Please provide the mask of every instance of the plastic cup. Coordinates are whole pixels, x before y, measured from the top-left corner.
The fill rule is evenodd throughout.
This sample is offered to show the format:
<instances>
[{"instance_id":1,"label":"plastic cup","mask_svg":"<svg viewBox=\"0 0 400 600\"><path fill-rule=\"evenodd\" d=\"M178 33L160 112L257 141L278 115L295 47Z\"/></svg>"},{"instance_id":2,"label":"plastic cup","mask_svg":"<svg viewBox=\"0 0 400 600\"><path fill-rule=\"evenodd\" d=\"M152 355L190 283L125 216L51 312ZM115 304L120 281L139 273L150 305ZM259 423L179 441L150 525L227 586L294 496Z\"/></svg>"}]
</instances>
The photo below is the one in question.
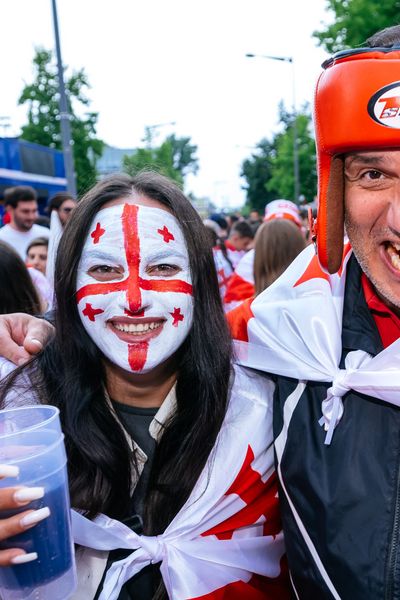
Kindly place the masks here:
<instances>
[{"instance_id":1,"label":"plastic cup","mask_svg":"<svg viewBox=\"0 0 400 600\"><path fill-rule=\"evenodd\" d=\"M0 549L13 548L21 548L28 553L35 552L39 555L36 561L0 568L0 596L2 600L64 600L72 595L76 587L76 574L73 543L71 529L70 506L64 440L59 419L59 410L51 406L40 405L0 411L0 464L19 466L19 477L0 479L0 488L20 485L32 487L44 487L44 497L20 508L9 511L0 511L0 519L31 509L37 509L49 506L50 516L24 532L0 542Z\"/></svg>"}]
</instances>

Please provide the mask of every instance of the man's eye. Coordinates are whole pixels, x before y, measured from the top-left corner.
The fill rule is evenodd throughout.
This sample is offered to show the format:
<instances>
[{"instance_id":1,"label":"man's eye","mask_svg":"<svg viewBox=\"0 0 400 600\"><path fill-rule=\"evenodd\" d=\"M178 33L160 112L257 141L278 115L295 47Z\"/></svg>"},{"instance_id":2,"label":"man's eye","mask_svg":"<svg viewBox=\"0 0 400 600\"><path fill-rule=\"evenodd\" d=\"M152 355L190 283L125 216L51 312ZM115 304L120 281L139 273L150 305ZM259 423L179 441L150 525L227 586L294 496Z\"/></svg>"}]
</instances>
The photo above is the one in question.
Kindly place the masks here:
<instances>
[{"instance_id":1,"label":"man's eye","mask_svg":"<svg viewBox=\"0 0 400 600\"><path fill-rule=\"evenodd\" d=\"M371 180L377 180L383 177L383 175L380 171L376 170L369 170L364 173L363 176Z\"/></svg>"},{"instance_id":2,"label":"man's eye","mask_svg":"<svg viewBox=\"0 0 400 600\"><path fill-rule=\"evenodd\" d=\"M146 270L148 274L156 276L158 275L167 276L171 276L177 274L181 269L177 265L165 264L160 264L156 265L149 266Z\"/></svg>"}]
</instances>

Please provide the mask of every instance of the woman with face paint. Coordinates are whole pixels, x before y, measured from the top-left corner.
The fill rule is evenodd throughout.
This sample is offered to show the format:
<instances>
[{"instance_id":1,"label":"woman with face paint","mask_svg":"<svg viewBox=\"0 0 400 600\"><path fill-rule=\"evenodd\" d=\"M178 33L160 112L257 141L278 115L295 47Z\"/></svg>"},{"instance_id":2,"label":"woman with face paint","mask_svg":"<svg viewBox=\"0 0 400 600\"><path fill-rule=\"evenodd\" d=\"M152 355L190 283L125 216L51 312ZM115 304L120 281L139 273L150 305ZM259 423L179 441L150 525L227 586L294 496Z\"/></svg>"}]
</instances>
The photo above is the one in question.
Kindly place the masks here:
<instances>
[{"instance_id":1,"label":"woman with face paint","mask_svg":"<svg viewBox=\"0 0 400 600\"><path fill-rule=\"evenodd\" d=\"M282 555L284 551L274 483L272 440L265 440L271 411L267 398L270 382L231 366L231 343L220 300L213 259L201 219L179 189L167 179L153 173L143 173L133 178L121 175L101 181L78 203L73 221L66 225L57 256L55 283L56 298L55 337L36 358L7 377L1 391L1 408L38 402L59 406L66 443L72 506L85 514L75 528L79 585L76 599L191 598L237 597L278 598L289 597ZM137 533L135 545L111 545L105 552L100 525L99 512L123 523ZM10 564L14 558L0 553L0 565ZM128 560L131 571L120 566ZM5 538L0 520L0 540ZM182 537L185 544L183 551L178 542ZM29 391L23 385L29 379Z\"/></svg>"}]
</instances>

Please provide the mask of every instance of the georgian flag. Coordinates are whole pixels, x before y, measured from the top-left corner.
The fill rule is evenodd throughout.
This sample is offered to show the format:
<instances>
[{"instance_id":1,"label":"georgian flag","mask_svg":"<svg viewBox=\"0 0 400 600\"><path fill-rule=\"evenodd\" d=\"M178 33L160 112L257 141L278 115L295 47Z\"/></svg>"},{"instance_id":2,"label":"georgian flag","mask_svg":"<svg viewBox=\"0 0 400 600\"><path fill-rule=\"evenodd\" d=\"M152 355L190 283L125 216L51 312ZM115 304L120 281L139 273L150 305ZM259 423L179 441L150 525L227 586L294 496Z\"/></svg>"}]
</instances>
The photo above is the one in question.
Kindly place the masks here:
<instances>
[{"instance_id":1,"label":"georgian flag","mask_svg":"<svg viewBox=\"0 0 400 600\"><path fill-rule=\"evenodd\" d=\"M228 409L215 446L203 471L188 500L163 533L153 537L137 535L120 522L100 514L93 522L72 510L73 531L75 543L99 550L122 548L132 549L132 553L126 558L112 565L107 574L99 600L116 600L124 583L149 563L161 563L161 572L169 597L175 600L289 600L291 595L285 563L283 537L278 507L277 488L272 441L272 381L237 366Z\"/></svg>"}]
</instances>

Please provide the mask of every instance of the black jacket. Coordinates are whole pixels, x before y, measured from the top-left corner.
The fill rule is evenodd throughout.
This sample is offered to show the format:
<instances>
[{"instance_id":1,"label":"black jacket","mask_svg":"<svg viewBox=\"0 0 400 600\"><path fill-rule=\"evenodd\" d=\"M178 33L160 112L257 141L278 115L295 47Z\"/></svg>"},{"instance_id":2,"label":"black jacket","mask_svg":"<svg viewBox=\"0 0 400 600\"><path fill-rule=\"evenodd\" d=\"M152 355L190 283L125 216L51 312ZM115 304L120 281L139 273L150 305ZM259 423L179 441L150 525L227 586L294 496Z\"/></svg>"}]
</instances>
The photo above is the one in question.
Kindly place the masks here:
<instances>
[{"instance_id":1,"label":"black jacket","mask_svg":"<svg viewBox=\"0 0 400 600\"><path fill-rule=\"evenodd\" d=\"M343 397L344 415L336 428L330 447L324 444L325 430L317 423L321 416L321 405L330 384L307 382L303 391L304 385L293 379L278 376L274 402L274 436L276 440L277 468L280 479L280 498L287 553L293 584L299 598L317 600L336 598L355 600L400 599L400 563L399 544L400 522L400 409L379 400L351 391ZM343 345L342 362L349 351L360 349L374 355L382 350L382 343L372 316L367 307L361 285L361 273L359 265L353 255L348 266L344 305L342 340ZM289 423L291 406L294 410Z\"/></svg>"}]
</instances>

